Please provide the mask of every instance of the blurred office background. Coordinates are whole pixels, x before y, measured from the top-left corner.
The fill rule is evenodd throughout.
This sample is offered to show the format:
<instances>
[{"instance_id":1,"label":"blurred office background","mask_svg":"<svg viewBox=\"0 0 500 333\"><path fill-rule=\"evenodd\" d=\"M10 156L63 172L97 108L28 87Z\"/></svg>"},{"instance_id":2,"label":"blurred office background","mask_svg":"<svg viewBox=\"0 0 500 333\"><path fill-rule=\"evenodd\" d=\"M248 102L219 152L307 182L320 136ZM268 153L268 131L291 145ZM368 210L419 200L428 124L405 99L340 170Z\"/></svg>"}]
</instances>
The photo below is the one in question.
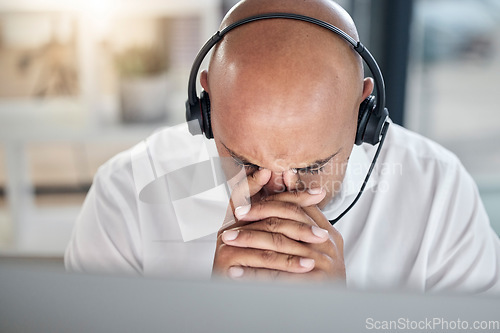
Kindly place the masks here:
<instances>
[{"instance_id":1,"label":"blurred office background","mask_svg":"<svg viewBox=\"0 0 500 333\"><path fill-rule=\"evenodd\" d=\"M87 0L20 0L16 1L0 0L0 256L62 257L75 219L98 166L118 152L130 147L153 132L158 127L178 124L183 121L188 73L193 59L199 48L217 28L222 16L237 1L231 0ZM500 104L498 99L500 66L500 2L494 0L341 0L341 4L351 13L357 23L362 39L378 60L386 79L389 108L394 121L435 140L457 154L477 182L493 226L500 234Z\"/></svg>"}]
</instances>

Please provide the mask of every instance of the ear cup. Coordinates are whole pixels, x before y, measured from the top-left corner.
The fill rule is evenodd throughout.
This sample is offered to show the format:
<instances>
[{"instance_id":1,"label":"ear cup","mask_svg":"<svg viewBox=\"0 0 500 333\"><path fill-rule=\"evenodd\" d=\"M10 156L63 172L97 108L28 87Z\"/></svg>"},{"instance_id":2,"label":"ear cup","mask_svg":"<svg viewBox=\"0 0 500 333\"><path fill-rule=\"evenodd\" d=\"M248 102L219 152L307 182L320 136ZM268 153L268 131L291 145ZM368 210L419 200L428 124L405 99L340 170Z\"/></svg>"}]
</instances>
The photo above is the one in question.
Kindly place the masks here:
<instances>
[{"instance_id":1,"label":"ear cup","mask_svg":"<svg viewBox=\"0 0 500 333\"><path fill-rule=\"evenodd\" d=\"M188 125L189 132L193 135L198 135L203 133L202 115L201 112L200 101L197 97L191 104L188 99L185 104L186 110L185 117L186 115L186 121Z\"/></svg>"},{"instance_id":2,"label":"ear cup","mask_svg":"<svg viewBox=\"0 0 500 333\"><path fill-rule=\"evenodd\" d=\"M368 96L361 104L359 109L358 118L357 130L355 142L356 145L360 145L364 142L366 130L367 125L373 112L375 108L376 98L372 95Z\"/></svg>"},{"instance_id":3,"label":"ear cup","mask_svg":"<svg viewBox=\"0 0 500 333\"><path fill-rule=\"evenodd\" d=\"M202 91L200 98L196 98L193 103L189 103L189 99L186 103L186 120L188 124L189 132L193 135L198 135L204 133L208 139L214 138L213 137L211 126L210 101L208 93Z\"/></svg>"},{"instance_id":4,"label":"ear cup","mask_svg":"<svg viewBox=\"0 0 500 333\"><path fill-rule=\"evenodd\" d=\"M202 124L202 130L207 138L209 139L213 139L213 134L211 124L211 110L209 94L207 92L203 91L201 92L200 99L201 118Z\"/></svg>"}]
</instances>

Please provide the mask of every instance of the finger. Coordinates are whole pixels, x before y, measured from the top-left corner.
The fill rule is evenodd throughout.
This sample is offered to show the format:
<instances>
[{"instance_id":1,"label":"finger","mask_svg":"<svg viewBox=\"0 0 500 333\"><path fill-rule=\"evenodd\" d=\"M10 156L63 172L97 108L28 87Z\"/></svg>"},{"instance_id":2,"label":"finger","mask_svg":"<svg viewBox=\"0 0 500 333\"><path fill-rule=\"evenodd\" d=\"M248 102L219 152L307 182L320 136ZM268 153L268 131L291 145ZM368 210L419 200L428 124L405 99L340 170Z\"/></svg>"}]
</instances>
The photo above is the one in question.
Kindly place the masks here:
<instances>
[{"instance_id":1,"label":"finger","mask_svg":"<svg viewBox=\"0 0 500 333\"><path fill-rule=\"evenodd\" d=\"M326 196L326 190L321 188L314 188L301 191L290 191L274 194L266 197L262 200L267 201L274 201L289 202L300 206L301 207L305 207L319 204Z\"/></svg>"},{"instance_id":2,"label":"finger","mask_svg":"<svg viewBox=\"0 0 500 333\"><path fill-rule=\"evenodd\" d=\"M307 207L303 207L303 211L316 222L317 225L322 228L331 231L329 232L337 233L336 229L331 225L329 221L324 215L322 211L316 206L309 206Z\"/></svg>"},{"instance_id":3,"label":"finger","mask_svg":"<svg viewBox=\"0 0 500 333\"><path fill-rule=\"evenodd\" d=\"M335 247L335 252L339 253L342 258L343 254L344 243L343 238L340 232L334 227L330 223L319 209L320 208L313 206L303 208L307 215L315 220L316 224L323 229L328 230L329 234L331 237L332 242Z\"/></svg>"},{"instance_id":4,"label":"finger","mask_svg":"<svg viewBox=\"0 0 500 333\"><path fill-rule=\"evenodd\" d=\"M321 267L325 269L333 264L337 257L338 252L337 247L333 244L325 248L324 246L316 249L307 244L293 240L282 234L256 230L249 230L245 228L226 230L221 236L222 241L228 246L227 248L235 247L259 250L264 251L263 255L276 253L303 258L310 258L315 260L315 267ZM252 261L245 261L245 266L273 268L266 265L262 266ZM330 237L323 232L328 238ZM326 244L324 240L321 242Z\"/></svg>"},{"instance_id":5,"label":"finger","mask_svg":"<svg viewBox=\"0 0 500 333\"><path fill-rule=\"evenodd\" d=\"M271 217L275 217L297 221L310 224L315 224L312 218L308 216L300 206L289 202L273 201L259 201L251 205L251 207L239 207L235 210L235 214L239 221L259 221Z\"/></svg>"},{"instance_id":6,"label":"finger","mask_svg":"<svg viewBox=\"0 0 500 333\"><path fill-rule=\"evenodd\" d=\"M228 246L226 249L230 250L236 260L229 262L229 267L235 266L259 268L263 268L289 272L294 273L304 273L313 270L315 266L315 260L311 258L308 258L266 250L256 249L245 249L233 247Z\"/></svg>"},{"instance_id":7,"label":"finger","mask_svg":"<svg viewBox=\"0 0 500 333\"><path fill-rule=\"evenodd\" d=\"M250 198L259 192L269 181L271 177L271 171L267 169L261 169L249 175L237 183L232 190L231 196L231 200L233 208L234 209L241 207L248 209L250 204Z\"/></svg>"},{"instance_id":8,"label":"finger","mask_svg":"<svg viewBox=\"0 0 500 333\"><path fill-rule=\"evenodd\" d=\"M277 218L269 218L264 220L252 223L242 228L227 230L222 234L223 240L226 243L232 242L236 246L243 246L237 244L246 244L246 238L250 238L251 241L255 241L254 235L248 233L252 231L257 231L264 232L268 234L279 234L296 241L308 243L322 243L329 239L329 234L327 230L305 223L289 220L285 220ZM273 241L279 241L280 239L276 235ZM248 247L253 247L249 245Z\"/></svg>"},{"instance_id":9,"label":"finger","mask_svg":"<svg viewBox=\"0 0 500 333\"><path fill-rule=\"evenodd\" d=\"M223 242L228 245L237 247L258 249L272 251L292 255L308 257L312 258L316 255L306 245L295 240L293 240L282 234L256 230L252 230L240 229L236 230L232 229L224 232L221 237Z\"/></svg>"},{"instance_id":10,"label":"finger","mask_svg":"<svg viewBox=\"0 0 500 333\"><path fill-rule=\"evenodd\" d=\"M327 275L321 270L313 270L308 272L300 273L290 272L270 269L239 266L231 266L228 270L227 274L231 279L240 280L272 281L278 280L281 282L293 282L316 281L327 279Z\"/></svg>"}]
</instances>

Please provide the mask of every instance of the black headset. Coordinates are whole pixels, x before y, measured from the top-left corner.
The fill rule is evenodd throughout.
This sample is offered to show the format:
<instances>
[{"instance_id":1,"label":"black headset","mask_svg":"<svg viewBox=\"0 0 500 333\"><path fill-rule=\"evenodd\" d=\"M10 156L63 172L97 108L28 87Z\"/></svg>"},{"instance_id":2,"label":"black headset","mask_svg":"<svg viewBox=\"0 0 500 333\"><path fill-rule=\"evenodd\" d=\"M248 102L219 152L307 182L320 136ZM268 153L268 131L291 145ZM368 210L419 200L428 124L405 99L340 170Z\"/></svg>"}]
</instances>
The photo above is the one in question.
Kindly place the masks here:
<instances>
[{"instance_id":1,"label":"black headset","mask_svg":"<svg viewBox=\"0 0 500 333\"><path fill-rule=\"evenodd\" d=\"M382 74L378 65L375 59L362 43L356 41L346 33L340 29L326 22L310 17L297 14L285 13L270 13L253 16L243 19L232 24L214 34L205 44L201 49L195 59L190 74L188 88L188 99L186 103L186 121L188 122L190 132L194 135L204 133L208 139L212 139L213 135L211 123L211 114L210 99L208 93L203 90L199 98L197 95L196 88L196 80L201 65L208 52L230 31L245 24L261 20L272 19L290 19L308 22L322 27L329 30L347 41L362 58L365 62L373 75L377 94L371 95L362 102L359 109L357 129L355 144L360 145L363 143L368 143L374 145L380 142L382 135L382 128L388 117L388 111L385 107L385 86Z\"/></svg>"},{"instance_id":2,"label":"black headset","mask_svg":"<svg viewBox=\"0 0 500 333\"><path fill-rule=\"evenodd\" d=\"M333 225L341 219L356 203L364 191L379 155L385 139L389 125L388 119L389 113L385 105L385 85L381 71L375 59L362 43L356 41L346 33L335 26L323 21L310 17L297 14L285 13L268 13L249 17L236 22L217 32L203 46L196 57L191 70L188 86L188 99L186 103L186 117L190 133L194 135L203 133L209 139L213 138L211 123L211 112L209 95L204 90L198 98L196 90L196 80L201 64L208 53L228 32L242 25L260 20L273 19L290 19L308 22L329 30L347 41L362 58L371 71L375 83L376 95L371 95L362 102L359 109L357 129L355 144L359 145L366 143L373 145L379 144L369 169L362 185L357 195L351 204L336 218L328 221Z\"/></svg>"}]
</instances>

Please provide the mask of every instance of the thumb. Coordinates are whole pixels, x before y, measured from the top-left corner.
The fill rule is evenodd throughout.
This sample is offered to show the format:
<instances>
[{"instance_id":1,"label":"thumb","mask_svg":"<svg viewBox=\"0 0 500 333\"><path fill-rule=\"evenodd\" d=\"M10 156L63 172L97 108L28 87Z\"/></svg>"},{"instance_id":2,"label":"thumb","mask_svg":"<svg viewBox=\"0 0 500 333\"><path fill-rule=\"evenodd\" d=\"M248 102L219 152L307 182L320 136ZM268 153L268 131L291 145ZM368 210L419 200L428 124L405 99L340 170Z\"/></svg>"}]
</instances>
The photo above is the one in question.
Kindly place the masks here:
<instances>
[{"instance_id":1,"label":"thumb","mask_svg":"<svg viewBox=\"0 0 500 333\"><path fill-rule=\"evenodd\" d=\"M233 186L229 185L232 187L232 191L230 200L222 227L219 231L219 234L228 228L246 224L248 222L237 222L234 213L235 209L246 209L250 210L251 201L251 197L257 194L262 189L264 185L268 183L271 177L271 172L266 169L262 169L255 172L250 175L246 175ZM233 182L235 177L232 178ZM241 171L245 172L244 169Z\"/></svg>"}]
</instances>

